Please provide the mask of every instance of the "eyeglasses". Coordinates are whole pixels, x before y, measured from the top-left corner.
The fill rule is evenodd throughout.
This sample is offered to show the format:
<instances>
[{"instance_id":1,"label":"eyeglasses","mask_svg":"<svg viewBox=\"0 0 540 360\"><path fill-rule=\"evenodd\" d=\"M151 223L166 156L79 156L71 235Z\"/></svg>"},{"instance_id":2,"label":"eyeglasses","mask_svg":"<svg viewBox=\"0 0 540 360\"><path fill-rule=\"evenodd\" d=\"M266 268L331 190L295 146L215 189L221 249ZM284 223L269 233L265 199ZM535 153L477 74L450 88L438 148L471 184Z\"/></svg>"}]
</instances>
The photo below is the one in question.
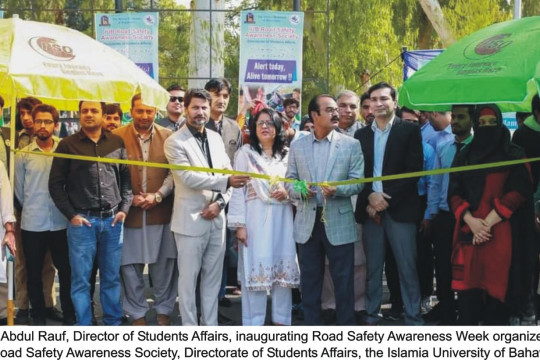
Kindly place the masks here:
<instances>
[{"instance_id":1,"label":"eyeglasses","mask_svg":"<svg viewBox=\"0 0 540 360\"><path fill-rule=\"evenodd\" d=\"M182 103L184 99L184 97L180 96L170 96L169 101L170 102L174 102L178 101L178 102Z\"/></svg>"},{"instance_id":2,"label":"eyeglasses","mask_svg":"<svg viewBox=\"0 0 540 360\"><path fill-rule=\"evenodd\" d=\"M336 112L339 112L339 109L337 108L329 107L324 110L327 114L332 114Z\"/></svg>"},{"instance_id":3,"label":"eyeglasses","mask_svg":"<svg viewBox=\"0 0 540 360\"><path fill-rule=\"evenodd\" d=\"M43 124L47 125L51 125L55 122L52 120L36 120L33 122L37 125L43 125Z\"/></svg>"},{"instance_id":4,"label":"eyeglasses","mask_svg":"<svg viewBox=\"0 0 540 360\"><path fill-rule=\"evenodd\" d=\"M270 120L265 120L267 121L261 120L260 120L256 122L256 125L260 127L266 126L267 127L275 127L274 122Z\"/></svg>"}]
</instances>

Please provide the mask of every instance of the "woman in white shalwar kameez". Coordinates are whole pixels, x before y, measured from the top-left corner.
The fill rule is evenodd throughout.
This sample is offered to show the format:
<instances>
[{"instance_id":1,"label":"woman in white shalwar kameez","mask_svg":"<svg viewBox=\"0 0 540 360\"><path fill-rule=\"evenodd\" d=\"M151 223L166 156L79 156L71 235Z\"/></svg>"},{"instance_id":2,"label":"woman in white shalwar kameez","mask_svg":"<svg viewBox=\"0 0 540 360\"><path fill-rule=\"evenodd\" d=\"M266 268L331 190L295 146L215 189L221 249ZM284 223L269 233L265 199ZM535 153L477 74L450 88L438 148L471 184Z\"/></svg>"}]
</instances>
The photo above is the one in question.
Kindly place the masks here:
<instances>
[{"instance_id":1,"label":"woman in white shalwar kameez","mask_svg":"<svg viewBox=\"0 0 540 360\"><path fill-rule=\"evenodd\" d=\"M290 325L292 300L291 289L299 286L300 279L293 233L293 218L292 207L283 184L263 179L252 178L244 188L234 189L229 205L228 220L228 228L236 228L236 236L239 242L239 262L238 266L239 278L242 284L242 317L243 325L263 325L265 321L267 292L269 289L272 297L272 320L273 324ZM262 109L249 124L251 144L245 145L235 154L235 170L264 174L273 177L284 177L287 166L287 150L282 132L282 121L278 114L269 109Z\"/></svg>"}]
</instances>

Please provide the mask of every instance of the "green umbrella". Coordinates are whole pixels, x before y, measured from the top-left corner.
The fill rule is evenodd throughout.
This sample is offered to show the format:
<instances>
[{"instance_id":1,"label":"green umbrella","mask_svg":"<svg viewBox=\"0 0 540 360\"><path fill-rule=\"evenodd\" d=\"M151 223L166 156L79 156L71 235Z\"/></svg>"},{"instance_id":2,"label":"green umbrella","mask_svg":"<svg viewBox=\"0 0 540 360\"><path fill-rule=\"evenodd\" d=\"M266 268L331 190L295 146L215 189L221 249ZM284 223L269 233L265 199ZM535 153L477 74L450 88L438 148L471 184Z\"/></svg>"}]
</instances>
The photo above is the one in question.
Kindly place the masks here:
<instances>
[{"instance_id":1,"label":"green umbrella","mask_svg":"<svg viewBox=\"0 0 540 360\"><path fill-rule=\"evenodd\" d=\"M530 111L531 98L540 88L540 15L495 24L480 30L455 43L405 81L399 92L399 101L400 105L422 110L448 110L452 104L466 104L497 103L502 111Z\"/></svg>"}]
</instances>

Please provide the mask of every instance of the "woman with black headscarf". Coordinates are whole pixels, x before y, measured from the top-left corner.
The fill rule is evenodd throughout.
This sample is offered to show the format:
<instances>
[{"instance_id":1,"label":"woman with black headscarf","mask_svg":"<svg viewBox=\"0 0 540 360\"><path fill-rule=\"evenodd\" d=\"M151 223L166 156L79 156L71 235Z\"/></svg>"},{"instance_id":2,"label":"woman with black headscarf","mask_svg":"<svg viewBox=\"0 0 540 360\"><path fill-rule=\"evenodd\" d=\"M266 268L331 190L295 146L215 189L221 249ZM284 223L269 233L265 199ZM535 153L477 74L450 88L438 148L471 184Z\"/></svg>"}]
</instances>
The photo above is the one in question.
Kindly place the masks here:
<instances>
[{"instance_id":1,"label":"woman with black headscarf","mask_svg":"<svg viewBox=\"0 0 540 360\"><path fill-rule=\"evenodd\" d=\"M520 294L523 290L523 270L519 264L523 256L524 244L532 240L529 230L533 223L534 215L532 209L532 184L528 165L521 164L510 166L489 168L455 173L451 174L448 200L457 220L454 234L452 260L452 288L458 292L459 324L467 325L488 324L507 324L510 313L515 314L520 308ZM502 114L496 105L479 105L474 118L474 137L470 145L462 149L455 157L454 166L478 165L524 158L522 149L510 142L510 133L502 123Z\"/></svg>"}]
</instances>

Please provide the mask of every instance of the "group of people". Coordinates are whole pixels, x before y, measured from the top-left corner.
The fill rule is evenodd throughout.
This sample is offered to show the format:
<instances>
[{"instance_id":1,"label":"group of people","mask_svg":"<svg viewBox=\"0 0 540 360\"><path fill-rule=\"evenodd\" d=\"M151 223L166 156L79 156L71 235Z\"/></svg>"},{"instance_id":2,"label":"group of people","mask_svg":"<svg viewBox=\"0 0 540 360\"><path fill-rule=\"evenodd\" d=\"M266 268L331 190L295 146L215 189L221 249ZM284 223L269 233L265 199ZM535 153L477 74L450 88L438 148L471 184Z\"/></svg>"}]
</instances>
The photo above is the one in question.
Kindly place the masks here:
<instances>
[{"instance_id":1,"label":"group of people","mask_svg":"<svg viewBox=\"0 0 540 360\"><path fill-rule=\"evenodd\" d=\"M121 127L122 110L116 105L82 100L79 105L80 131L61 140L53 135L59 120L58 110L33 98L20 99L16 116L23 128L19 133L15 165L15 216L5 168L0 166L3 243L15 254L18 315L20 322L29 317L29 301L33 325L46 325L46 319L62 320L64 324L95 325L93 295L98 270L104 325L120 325L125 314L133 325L146 325L149 307L143 272L146 265L151 279L158 325L169 325L177 297L182 325L218 325L218 306L226 304L225 291L229 264L237 261L233 250L238 244L238 280L242 287L242 324L263 325L266 321L267 295L271 294L271 323L291 326L293 305L302 304L304 324L377 325L382 319L383 271L390 289L392 308L383 316L390 321L403 317L405 324L511 324L535 321L539 254L534 212L534 193L538 186L540 166L521 159L540 156L540 101L537 94L532 100L532 114L511 137L497 105L454 105L449 112L429 112L397 107L396 90L384 81L374 85L362 96L344 89L335 97L323 93L310 99L307 117L299 121L299 101L293 97L284 101L282 113L263 106L253 109L244 129L225 115L232 89L229 80L212 78L202 90L171 86L166 118L156 120L156 108L146 105L140 93L131 99L131 123ZM473 165L472 170L411 177L407 173ZM55 310L51 285L58 270L62 317ZM438 304L432 308L424 299L432 299L434 271ZM34 152L65 154L70 156L42 156ZM169 169L151 164L181 165ZM482 164L514 161L486 167Z\"/></svg>"}]
</instances>

